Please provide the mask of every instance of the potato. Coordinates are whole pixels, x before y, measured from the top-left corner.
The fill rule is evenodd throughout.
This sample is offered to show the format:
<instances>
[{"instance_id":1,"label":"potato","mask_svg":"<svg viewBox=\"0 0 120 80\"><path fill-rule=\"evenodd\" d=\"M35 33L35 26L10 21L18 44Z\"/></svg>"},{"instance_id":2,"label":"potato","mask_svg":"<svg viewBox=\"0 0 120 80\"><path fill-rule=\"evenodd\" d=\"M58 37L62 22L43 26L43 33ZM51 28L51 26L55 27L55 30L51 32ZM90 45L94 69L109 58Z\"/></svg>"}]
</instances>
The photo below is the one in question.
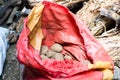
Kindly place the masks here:
<instances>
[{"instance_id":1,"label":"potato","mask_svg":"<svg viewBox=\"0 0 120 80\"><path fill-rule=\"evenodd\" d=\"M60 53L55 53L53 57L55 60L60 60L58 61L63 60L64 60L64 56Z\"/></svg>"},{"instance_id":2,"label":"potato","mask_svg":"<svg viewBox=\"0 0 120 80\"><path fill-rule=\"evenodd\" d=\"M50 58L51 57L53 57L56 52L54 52L50 50L48 50L48 53L47 51L46 56Z\"/></svg>"},{"instance_id":3,"label":"potato","mask_svg":"<svg viewBox=\"0 0 120 80\"><path fill-rule=\"evenodd\" d=\"M48 47L44 45L44 46L41 47L41 54L46 54L48 51Z\"/></svg>"},{"instance_id":4,"label":"potato","mask_svg":"<svg viewBox=\"0 0 120 80\"><path fill-rule=\"evenodd\" d=\"M53 51L60 53L63 49L63 48L60 44L56 43L53 45L52 45L50 49Z\"/></svg>"},{"instance_id":5,"label":"potato","mask_svg":"<svg viewBox=\"0 0 120 80\"><path fill-rule=\"evenodd\" d=\"M64 57L65 61L66 59L71 60L72 60L72 57L68 55L65 55Z\"/></svg>"},{"instance_id":6,"label":"potato","mask_svg":"<svg viewBox=\"0 0 120 80\"><path fill-rule=\"evenodd\" d=\"M42 60L44 60L48 59L48 57L42 54L41 56Z\"/></svg>"}]
</instances>

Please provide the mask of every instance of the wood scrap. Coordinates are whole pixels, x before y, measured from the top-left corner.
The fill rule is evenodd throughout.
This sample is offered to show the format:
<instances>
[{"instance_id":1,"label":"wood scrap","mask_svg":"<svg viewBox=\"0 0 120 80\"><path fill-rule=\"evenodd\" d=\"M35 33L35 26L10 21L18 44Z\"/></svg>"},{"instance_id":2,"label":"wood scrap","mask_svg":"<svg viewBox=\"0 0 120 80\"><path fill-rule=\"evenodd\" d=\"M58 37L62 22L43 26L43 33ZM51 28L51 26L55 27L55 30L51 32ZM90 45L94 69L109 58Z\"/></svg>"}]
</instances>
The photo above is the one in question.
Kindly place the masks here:
<instances>
[{"instance_id":1,"label":"wood scrap","mask_svg":"<svg viewBox=\"0 0 120 80\"><path fill-rule=\"evenodd\" d=\"M17 6L21 4L21 0L19 1L13 1L8 4L5 5L0 7L0 17L2 18L6 12L6 10L11 8L12 7Z\"/></svg>"},{"instance_id":2,"label":"wood scrap","mask_svg":"<svg viewBox=\"0 0 120 80\"><path fill-rule=\"evenodd\" d=\"M120 7L119 3L120 5L120 0L89 0L88 2L84 3L84 6L78 11L76 15L84 22L95 37L102 45L111 57L114 62L115 63L119 61L120 61L120 54L119 56L120 50L120 44L119 46L120 38L119 40L120 36Z\"/></svg>"},{"instance_id":3,"label":"wood scrap","mask_svg":"<svg viewBox=\"0 0 120 80\"><path fill-rule=\"evenodd\" d=\"M1 13L0 16L1 20L0 18L0 24L1 26L4 22L5 24L5 21L8 17L12 11L13 9L11 8L17 6L21 4L21 0L19 1L14 1L9 4L6 5L1 7L0 8ZM4 15L5 14L7 15Z\"/></svg>"},{"instance_id":4,"label":"wood scrap","mask_svg":"<svg viewBox=\"0 0 120 80\"><path fill-rule=\"evenodd\" d=\"M0 25L2 25L9 15L11 13L12 9L8 9L6 12L5 16L0 20Z\"/></svg>"},{"instance_id":5,"label":"wood scrap","mask_svg":"<svg viewBox=\"0 0 120 80\"><path fill-rule=\"evenodd\" d=\"M83 2L87 1L89 0L48 0L54 2L58 4L60 4L67 7L68 9L74 13L75 13L83 6ZM42 2L42 0L27 0L28 5L27 3L26 6L30 6L32 8L33 7L40 2Z\"/></svg>"},{"instance_id":6,"label":"wood scrap","mask_svg":"<svg viewBox=\"0 0 120 80\"><path fill-rule=\"evenodd\" d=\"M100 13L100 9L105 8L103 9L111 10L115 5L115 3L119 3L119 0L89 0L89 1L85 3L83 7L78 11L76 15L80 18L79 19L83 20L83 22L87 25L90 30L94 29L92 28L97 26L96 25L95 22Z\"/></svg>"},{"instance_id":7,"label":"wood scrap","mask_svg":"<svg viewBox=\"0 0 120 80\"><path fill-rule=\"evenodd\" d=\"M14 7L14 8L9 17L6 23L7 24L11 24L12 23L17 10L18 10L18 6Z\"/></svg>"}]
</instances>

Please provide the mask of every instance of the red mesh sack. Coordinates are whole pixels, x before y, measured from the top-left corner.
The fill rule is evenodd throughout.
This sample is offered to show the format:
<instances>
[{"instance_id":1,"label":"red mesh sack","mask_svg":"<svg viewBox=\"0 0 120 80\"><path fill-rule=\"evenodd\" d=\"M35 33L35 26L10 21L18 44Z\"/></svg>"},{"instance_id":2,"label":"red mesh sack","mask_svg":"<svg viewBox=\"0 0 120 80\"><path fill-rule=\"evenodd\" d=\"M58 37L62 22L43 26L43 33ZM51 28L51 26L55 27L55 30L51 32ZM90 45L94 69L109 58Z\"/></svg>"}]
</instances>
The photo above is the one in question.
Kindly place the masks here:
<instances>
[{"instance_id":1,"label":"red mesh sack","mask_svg":"<svg viewBox=\"0 0 120 80\"><path fill-rule=\"evenodd\" d=\"M24 76L24 80L101 80L108 79L106 80L112 79L113 75L113 63L110 57L105 51L104 49L93 36L83 22L80 20L64 6L54 3L46 1L42 1L44 2L38 4L34 7L29 15L24 21L24 26L17 43L17 57L20 63L21 63L25 65ZM75 57L75 60L65 60L59 61L52 59L42 60L40 54L41 45L45 45L49 47L55 43L59 43L63 46L63 50L61 54L64 54L69 53ZM86 65L85 61L88 60L92 63Z\"/></svg>"}]
</instances>

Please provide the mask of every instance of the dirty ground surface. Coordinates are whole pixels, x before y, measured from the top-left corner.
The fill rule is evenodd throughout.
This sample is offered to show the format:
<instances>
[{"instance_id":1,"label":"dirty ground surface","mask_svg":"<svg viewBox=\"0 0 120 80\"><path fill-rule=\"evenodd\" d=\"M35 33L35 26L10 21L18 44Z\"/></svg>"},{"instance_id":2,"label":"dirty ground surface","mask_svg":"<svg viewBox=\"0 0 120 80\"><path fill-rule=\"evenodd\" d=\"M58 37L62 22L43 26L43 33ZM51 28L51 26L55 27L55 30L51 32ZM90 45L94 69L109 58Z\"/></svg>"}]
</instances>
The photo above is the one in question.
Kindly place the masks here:
<instances>
[{"instance_id":1,"label":"dirty ground surface","mask_svg":"<svg viewBox=\"0 0 120 80\"><path fill-rule=\"evenodd\" d=\"M20 67L19 63L16 58L16 44L12 44L9 48L7 52L7 55L4 67L3 73L1 77L0 76L0 80L21 80L20 73Z\"/></svg>"}]
</instances>

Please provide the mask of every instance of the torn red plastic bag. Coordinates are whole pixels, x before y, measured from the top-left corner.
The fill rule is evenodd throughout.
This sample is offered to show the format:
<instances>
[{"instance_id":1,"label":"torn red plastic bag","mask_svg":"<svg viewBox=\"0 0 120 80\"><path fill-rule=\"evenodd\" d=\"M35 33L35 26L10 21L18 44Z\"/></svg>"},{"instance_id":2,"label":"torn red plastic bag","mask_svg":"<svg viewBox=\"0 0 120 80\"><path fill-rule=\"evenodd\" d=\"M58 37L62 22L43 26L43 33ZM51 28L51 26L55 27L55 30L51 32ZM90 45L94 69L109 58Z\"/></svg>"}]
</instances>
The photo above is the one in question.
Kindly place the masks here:
<instances>
[{"instance_id":1,"label":"torn red plastic bag","mask_svg":"<svg viewBox=\"0 0 120 80\"><path fill-rule=\"evenodd\" d=\"M46 1L42 1L44 2L38 4L34 7L29 15L24 21L24 26L22 31L19 37L19 39L17 43L17 57L20 63L24 64L25 65L24 76L24 80L111 80L113 76L113 64L112 60L101 45L94 37L82 21L80 20L64 6L54 3ZM47 45L45 46L51 47L54 43L58 43L62 45L63 49L62 54L64 54L69 53L75 57L75 60L65 60L59 61L52 59L41 60L40 51L42 45ZM88 60L92 63L87 64L84 62Z\"/></svg>"}]
</instances>

